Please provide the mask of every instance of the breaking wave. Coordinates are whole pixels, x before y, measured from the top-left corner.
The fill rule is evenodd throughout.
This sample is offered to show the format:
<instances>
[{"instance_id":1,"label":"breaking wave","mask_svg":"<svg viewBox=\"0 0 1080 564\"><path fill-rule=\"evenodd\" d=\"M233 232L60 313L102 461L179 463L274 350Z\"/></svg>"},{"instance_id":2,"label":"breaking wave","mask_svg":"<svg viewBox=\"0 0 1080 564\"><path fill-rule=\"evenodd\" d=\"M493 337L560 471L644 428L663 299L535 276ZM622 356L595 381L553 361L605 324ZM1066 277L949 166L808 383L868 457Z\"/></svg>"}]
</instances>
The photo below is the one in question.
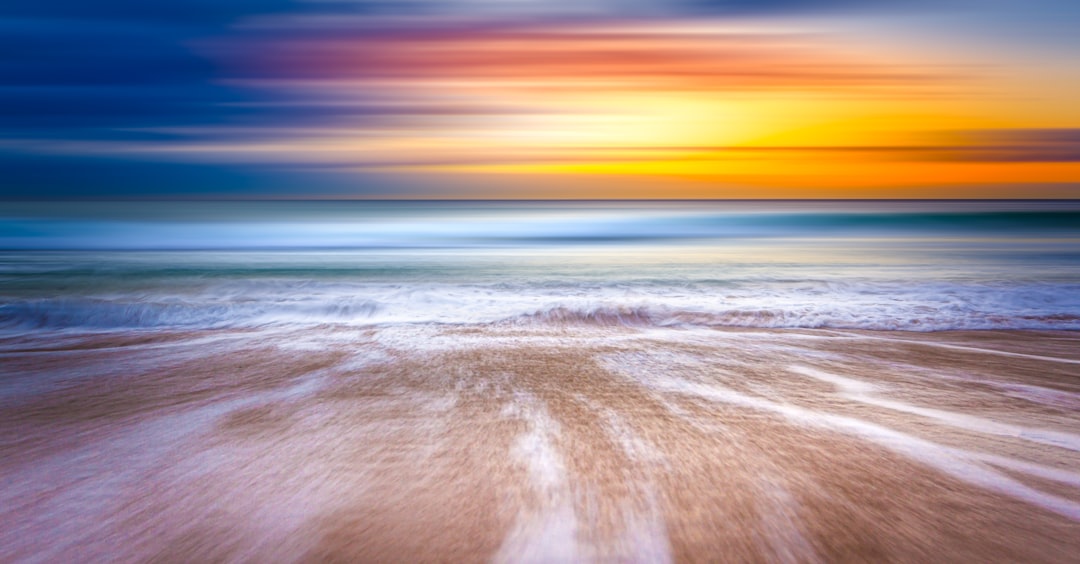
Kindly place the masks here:
<instances>
[{"instance_id":1,"label":"breaking wave","mask_svg":"<svg viewBox=\"0 0 1080 564\"><path fill-rule=\"evenodd\" d=\"M1067 314L1023 315L1013 317L980 314L976 311L964 316L943 312L905 318L839 309L822 309L810 311L787 311L776 309L737 309L710 312L673 310L668 308L626 307L593 307L578 309L557 306L546 310L519 315L504 321L512 324L573 326L676 327L811 328L918 331L1017 329L1066 330L1080 329L1080 315Z\"/></svg>"},{"instance_id":2,"label":"breaking wave","mask_svg":"<svg viewBox=\"0 0 1080 564\"><path fill-rule=\"evenodd\" d=\"M908 288L906 292L848 286L809 290L804 287L787 288L785 293L775 287L756 293L746 289L729 289L722 293L684 287L639 289L605 288L572 289L556 287L421 285L337 288L335 292L319 287L266 288L251 294L214 293L212 287L194 295L88 296L0 301L0 328L9 331L142 329L221 329L292 325L452 324L496 324L501 326L606 327L705 327L822 328L921 331L961 329L1080 329L1080 306L1066 297L1078 295L1077 288L990 290L986 288Z\"/></svg>"},{"instance_id":3,"label":"breaking wave","mask_svg":"<svg viewBox=\"0 0 1080 564\"><path fill-rule=\"evenodd\" d=\"M173 302L124 302L89 299L64 298L25 301L0 305L0 327L8 329L130 329L149 328L212 329L236 327L247 327L317 321L327 323L359 320L371 317L378 309L378 305L368 300L306 304L241 303L217 304Z\"/></svg>"}]
</instances>

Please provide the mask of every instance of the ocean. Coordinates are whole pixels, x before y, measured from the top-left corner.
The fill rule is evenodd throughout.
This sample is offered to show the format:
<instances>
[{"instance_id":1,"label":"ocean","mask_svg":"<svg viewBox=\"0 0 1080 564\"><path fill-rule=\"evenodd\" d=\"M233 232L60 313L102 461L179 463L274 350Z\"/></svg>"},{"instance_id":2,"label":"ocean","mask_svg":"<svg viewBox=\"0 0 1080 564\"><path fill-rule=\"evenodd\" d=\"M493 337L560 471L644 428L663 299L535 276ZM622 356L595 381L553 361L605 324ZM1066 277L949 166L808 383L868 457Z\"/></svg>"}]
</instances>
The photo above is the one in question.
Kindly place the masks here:
<instances>
[{"instance_id":1,"label":"ocean","mask_svg":"<svg viewBox=\"0 0 1080 564\"><path fill-rule=\"evenodd\" d=\"M838 561L1073 561L1080 552L1080 227L1080 201L653 201L601 202L423 201L227 201L219 202L8 202L0 216L0 561L496 561L501 562Z\"/></svg>"},{"instance_id":2,"label":"ocean","mask_svg":"<svg viewBox=\"0 0 1080 564\"><path fill-rule=\"evenodd\" d=\"M923 331L958 329L1080 329L1080 202L321 202L97 203L22 205L0 216L0 331L258 327L307 324L602 323L672 326L888 329Z\"/></svg>"}]
</instances>

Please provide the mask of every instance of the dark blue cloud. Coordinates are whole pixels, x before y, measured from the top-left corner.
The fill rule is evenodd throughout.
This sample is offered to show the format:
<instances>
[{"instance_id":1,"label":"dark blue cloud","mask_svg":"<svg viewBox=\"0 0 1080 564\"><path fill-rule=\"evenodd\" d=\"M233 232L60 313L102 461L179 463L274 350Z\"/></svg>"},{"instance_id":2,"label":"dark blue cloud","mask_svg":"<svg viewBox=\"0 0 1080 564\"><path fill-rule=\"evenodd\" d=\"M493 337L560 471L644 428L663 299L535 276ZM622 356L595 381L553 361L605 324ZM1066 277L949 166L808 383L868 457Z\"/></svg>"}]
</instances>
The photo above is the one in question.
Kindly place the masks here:
<instances>
[{"instance_id":1,"label":"dark blue cloud","mask_svg":"<svg viewBox=\"0 0 1080 564\"><path fill-rule=\"evenodd\" d=\"M7 138L85 138L96 134L105 139L113 137L118 129L159 126L196 121L214 116L215 108L223 107L222 102L235 101L239 96L227 88L215 84L215 70L210 62L194 53L185 43L196 33L211 33L213 28L178 28L173 25L80 19L67 11L60 11L51 18L0 20L0 123L4 124L0 136Z\"/></svg>"},{"instance_id":2,"label":"dark blue cloud","mask_svg":"<svg viewBox=\"0 0 1080 564\"><path fill-rule=\"evenodd\" d=\"M120 85L168 84L206 79L213 69L208 62L194 55L184 43L188 38L184 30L140 24L125 24L64 20L2 20L0 24L0 51L5 55L0 62L0 86L75 85Z\"/></svg>"},{"instance_id":3,"label":"dark blue cloud","mask_svg":"<svg viewBox=\"0 0 1080 564\"><path fill-rule=\"evenodd\" d=\"M0 142L21 149L0 154L0 198L75 197L94 195L139 196L157 192L190 193L243 190L252 174L219 166L147 162L60 154L55 142L80 141L138 141L150 143L173 136L160 132L173 128L196 127L256 119L248 102L261 101L251 93L222 83L219 69L191 47L201 39L226 34L230 24L251 15L294 9L301 4L287 0L190 0L183 2L48 0L13 0L0 6Z\"/></svg>"},{"instance_id":4,"label":"dark blue cloud","mask_svg":"<svg viewBox=\"0 0 1080 564\"><path fill-rule=\"evenodd\" d=\"M199 26L227 24L245 16L305 9L308 4L294 0L186 0L170 2L160 2L140 0L6 0L0 12L6 18L45 19L60 19L97 22L154 22L172 25L194 25Z\"/></svg>"},{"instance_id":5,"label":"dark blue cloud","mask_svg":"<svg viewBox=\"0 0 1080 564\"><path fill-rule=\"evenodd\" d=\"M35 137L54 138L85 137L87 128L99 129L98 133L108 139L118 128L146 127L203 118L224 100L238 97L227 89L213 84L214 69L210 63L182 45L186 37L172 28L74 20L8 20L0 22L0 51L6 55L0 62L0 122L5 125L4 137Z\"/></svg>"},{"instance_id":6,"label":"dark blue cloud","mask_svg":"<svg viewBox=\"0 0 1080 564\"><path fill-rule=\"evenodd\" d=\"M47 155L0 150L0 200L100 199L105 198L134 199L154 198L221 197L253 198L264 197L350 197L370 195L404 194L417 189L408 182L379 175L329 169L298 169L293 167L228 165L179 162L160 162L95 156Z\"/></svg>"},{"instance_id":7,"label":"dark blue cloud","mask_svg":"<svg viewBox=\"0 0 1080 564\"><path fill-rule=\"evenodd\" d=\"M144 162L121 159L59 155L38 155L22 153L0 153L0 169L6 171L0 183L0 197L20 199L119 197L144 197L162 194L211 194L222 191L243 193L256 188L253 175L226 167L179 163Z\"/></svg>"}]
</instances>

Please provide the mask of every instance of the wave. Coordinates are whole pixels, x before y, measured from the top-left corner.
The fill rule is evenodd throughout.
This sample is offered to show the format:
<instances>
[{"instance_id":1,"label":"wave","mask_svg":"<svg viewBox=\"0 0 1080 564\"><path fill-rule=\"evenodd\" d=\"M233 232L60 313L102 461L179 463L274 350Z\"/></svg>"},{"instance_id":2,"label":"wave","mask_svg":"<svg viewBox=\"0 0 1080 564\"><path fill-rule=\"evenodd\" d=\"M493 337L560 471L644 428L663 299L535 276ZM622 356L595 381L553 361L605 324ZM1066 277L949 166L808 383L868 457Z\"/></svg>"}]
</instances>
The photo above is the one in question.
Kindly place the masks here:
<instances>
[{"instance_id":1,"label":"wave","mask_svg":"<svg viewBox=\"0 0 1080 564\"><path fill-rule=\"evenodd\" d=\"M627 327L644 326L653 326L662 324L662 318L656 315L649 307L598 307L574 309L563 306L556 306L545 310L518 315L500 321L505 324L542 325L569 326L577 325L588 326L623 326Z\"/></svg>"},{"instance_id":2,"label":"wave","mask_svg":"<svg viewBox=\"0 0 1080 564\"><path fill-rule=\"evenodd\" d=\"M933 312L919 316L900 317L893 315L880 315L841 308L811 310L751 309L737 309L707 312L640 307L593 307L578 309L557 306L546 310L519 315L502 321L511 324L570 326L676 327L796 328L816 328L917 331L1020 329L1033 330L1080 330L1080 315L1058 313L1042 315L988 315L973 311L966 315L957 315L953 312Z\"/></svg>"},{"instance_id":3,"label":"wave","mask_svg":"<svg viewBox=\"0 0 1080 564\"><path fill-rule=\"evenodd\" d=\"M459 288L457 295L435 290L400 289L396 294L383 293L380 300L359 296L298 296L291 299L269 298L222 302L177 299L133 300L73 297L14 301L0 304L0 329L20 332L70 329L93 330L132 329L217 329L299 325L454 324L486 324L494 326L564 327L732 327L755 328L821 328L920 331L1004 329L1080 330L1080 311L1066 307L1033 309L1017 303L1007 309L998 304L981 305L973 300L930 305L911 297L883 296L876 300L853 300L840 296L814 296L814 300L764 299L757 304L694 304L692 298L673 299L659 295L616 298L568 297L550 294L492 293L490 288L469 292Z\"/></svg>"},{"instance_id":4,"label":"wave","mask_svg":"<svg viewBox=\"0 0 1080 564\"><path fill-rule=\"evenodd\" d=\"M150 328L213 329L303 323L317 320L324 323L353 321L372 317L380 306L369 300L336 301L302 305L252 302L215 304L174 302L123 302L92 299L63 298L22 301L0 305L0 328L15 330L56 329L129 329Z\"/></svg>"}]
</instances>

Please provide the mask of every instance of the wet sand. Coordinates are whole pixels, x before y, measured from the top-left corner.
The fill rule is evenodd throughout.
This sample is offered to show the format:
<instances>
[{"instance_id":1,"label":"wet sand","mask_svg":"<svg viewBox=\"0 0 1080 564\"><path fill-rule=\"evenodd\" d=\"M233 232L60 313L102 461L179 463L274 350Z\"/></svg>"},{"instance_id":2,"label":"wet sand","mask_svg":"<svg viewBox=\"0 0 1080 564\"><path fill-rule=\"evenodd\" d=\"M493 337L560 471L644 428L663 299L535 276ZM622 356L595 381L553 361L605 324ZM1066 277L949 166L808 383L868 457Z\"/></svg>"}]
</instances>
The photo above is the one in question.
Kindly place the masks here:
<instances>
[{"instance_id":1,"label":"wet sand","mask_svg":"<svg viewBox=\"0 0 1080 564\"><path fill-rule=\"evenodd\" d=\"M796 562L837 561L1080 562L1080 333L1007 331L922 333L816 330L696 329L527 325L401 326L164 333L142 332L0 337L0 561L661 562L671 561Z\"/></svg>"}]
</instances>

